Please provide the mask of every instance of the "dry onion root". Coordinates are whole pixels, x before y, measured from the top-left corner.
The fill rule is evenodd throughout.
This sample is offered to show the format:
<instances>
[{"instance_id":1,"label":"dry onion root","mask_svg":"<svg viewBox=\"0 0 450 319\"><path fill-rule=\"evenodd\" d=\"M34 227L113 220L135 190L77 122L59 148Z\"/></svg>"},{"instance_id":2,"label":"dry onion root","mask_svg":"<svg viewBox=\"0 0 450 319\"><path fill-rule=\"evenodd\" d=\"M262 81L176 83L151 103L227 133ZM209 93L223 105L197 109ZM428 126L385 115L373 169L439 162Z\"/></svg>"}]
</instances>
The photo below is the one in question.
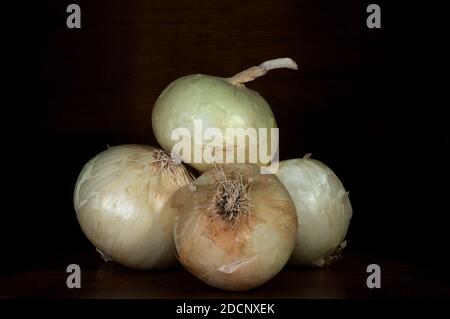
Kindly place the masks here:
<instances>
[{"instance_id":1,"label":"dry onion root","mask_svg":"<svg viewBox=\"0 0 450 319\"><path fill-rule=\"evenodd\" d=\"M139 269L164 268L177 263L174 251L173 232L174 216L162 213L162 209L172 195L181 187L189 183L192 179L185 167L173 159L170 155L159 149L150 146L134 145L122 145L109 148L91 159L83 168L78 178L74 193L74 205L79 223L84 233L102 255L104 259L116 261L128 267Z\"/></svg>"},{"instance_id":2,"label":"dry onion root","mask_svg":"<svg viewBox=\"0 0 450 319\"><path fill-rule=\"evenodd\" d=\"M277 274L288 261L294 247L298 223L294 205L286 189L274 175L261 175L258 166L249 164L230 164L217 167L203 174L193 182L178 191L172 198L166 208L168 215L176 214L174 233L175 243L179 260L186 269L205 283L221 289L236 291L249 289L259 286Z\"/></svg>"}]
</instances>

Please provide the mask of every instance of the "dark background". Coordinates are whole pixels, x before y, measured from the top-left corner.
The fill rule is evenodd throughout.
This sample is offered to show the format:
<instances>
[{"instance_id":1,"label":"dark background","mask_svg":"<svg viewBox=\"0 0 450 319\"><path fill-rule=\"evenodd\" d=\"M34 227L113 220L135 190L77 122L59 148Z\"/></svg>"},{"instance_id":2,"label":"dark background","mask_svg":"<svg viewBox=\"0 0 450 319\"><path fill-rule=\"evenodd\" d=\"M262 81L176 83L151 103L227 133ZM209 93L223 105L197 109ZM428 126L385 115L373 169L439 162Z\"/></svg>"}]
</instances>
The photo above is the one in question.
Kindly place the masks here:
<instances>
[{"instance_id":1,"label":"dark background","mask_svg":"<svg viewBox=\"0 0 450 319\"><path fill-rule=\"evenodd\" d=\"M367 1L194 1L84 1L21 2L20 7L4 11L8 22L4 81L3 117L3 203L1 227L2 243L2 266L9 274L75 253L93 249L79 228L72 205L72 193L79 171L90 158L110 145L133 143L157 145L151 129L151 113L153 104L165 86L180 76L193 73L230 76L250 66L278 57L291 57L299 63L300 71L276 70L247 85L259 92L270 103L280 128L281 140L280 159L299 157L309 153L332 168L350 192L354 213L348 236L348 250L400 258L412 263L432 265L436 270L444 269L448 251L449 217L448 193L449 185L449 121L448 6L429 3L374 1L382 7L382 29L367 29ZM73 2L81 5L82 29L66 28L66 6Z\"/></svg>"}]
</instances>

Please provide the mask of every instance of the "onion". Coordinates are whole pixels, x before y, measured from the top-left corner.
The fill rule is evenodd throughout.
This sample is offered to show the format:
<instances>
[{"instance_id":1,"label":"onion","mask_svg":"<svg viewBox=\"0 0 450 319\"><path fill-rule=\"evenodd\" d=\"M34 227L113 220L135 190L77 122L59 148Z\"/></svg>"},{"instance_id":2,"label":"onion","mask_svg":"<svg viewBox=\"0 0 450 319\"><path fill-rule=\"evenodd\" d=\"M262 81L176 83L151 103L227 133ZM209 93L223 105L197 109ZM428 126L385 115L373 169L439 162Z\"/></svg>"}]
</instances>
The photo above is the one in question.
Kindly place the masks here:
<instances>
[{"instance_id":1,"label":"onion","mask_svg":"<svg viewBox=\"0 0 450 319\"><path fill-rule=\"evenodd\" d=\"M299 221L299 228L295 248L291 258L291 264L306 265L322 267L328 265L340 257L340 253L346 244L345 238L352 215L352 207L347 193L339 179L329 167L319 161L312 159L308 155L301 159L293 159L280 162L279 170L277 176L287 189L295 204Z\"/></svg>"},{"instance_id":2,"label":"onion","mask_svg":"<svg viewBox=\"0 0 450 319\"><path fill-rule=\"evenodd\" d=\"M294 205L286 189L274 175L260 174L258 166L249 164L229 164L209 170L192 183L179 190L172 198L166 208L169 214L175 213L176 219L174 230L175 244L179 260L186 269L205 283L221 289L236 291L250 289L262 284L277 274L288 261L294 247L297 230L297 218Z\"/></svg>"},{"instance_id":3,"label":"onion","mask_svg":"<svg viewBox=\"0 0 450 319\"><path fill-rule=\"evenodd\" d=\"M174 133L181 128L190 135L186 147L191 147L190 152L174 151L185 162L189 163L198 170L203 171L214 166L214 163L244 163L249 162L261 165L267 165L275 155L278 147L278 137L273 129L278 127L270 106L258 92L245 87L245 83L265 74L271 69L282 68L298 69L296 64L291 58L282 58L264 62L260 65L252 67L230 78L219 77L199 74L184 76L174 81L165 88L155 103L152 114L152 127L157 140L166 151L173 152L177 144L181 144L181 135ZM226 138L227 134L226 129L255 129L258 137L256 142L235 141L234 137ZM242 161L236 161L236 153L226 154L234 150L236 146L241 149L247 159ZM209 129L214 129L213 134L215 138L217 130L221 133L223 140L219 142L214 138L204 133ZM192 149L198 149L201 156L197 156ZM254 161L250 161L250 156L258 154ZM205 154L212 154L208 162ZM231 161L225 161L228 155ZM265 136L259 130L264 130Z\"/></svg>"},{"instance_id":4,"label":"onion","mask_svg":"<svg viewBox=\"0 0 450 319\"><path fill-rule=\"evenodd\" d=\"M138 145L123 145L109 148L91 159L83 168L78 178L74 193L74 205L79 223L85 235L97 248L106 259L116 261L126 266L138 269L161 268L172 265L177 261L174 252L173 232L174 216L162 213L163 208L172 194L192 180L186 169L163 151L154 147Z\"/></svg>"}]
</instances>

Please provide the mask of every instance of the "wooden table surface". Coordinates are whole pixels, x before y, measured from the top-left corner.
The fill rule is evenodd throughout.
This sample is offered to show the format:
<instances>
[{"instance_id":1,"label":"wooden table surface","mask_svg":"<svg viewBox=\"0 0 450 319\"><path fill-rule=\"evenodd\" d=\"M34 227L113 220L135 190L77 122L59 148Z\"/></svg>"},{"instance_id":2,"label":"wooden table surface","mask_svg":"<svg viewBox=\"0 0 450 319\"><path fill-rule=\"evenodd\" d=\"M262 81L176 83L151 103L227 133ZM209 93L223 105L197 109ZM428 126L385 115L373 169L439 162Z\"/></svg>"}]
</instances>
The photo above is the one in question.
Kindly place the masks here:
<instances>
[{"instance_id":1,"label":"wooden table surface","mask_svg":"<svg viewBox=\"0 0 450 319\"><path fill-rule=\"evenodd\" d=\"M348 252L343 259L331 267L323 269L297 268L289 267L284 269L273 279L261 287L245 292L226 292L207 286L191 275L180 266L170 270L148 271L139 271L127 269L115 263L103 261L92 251L85 254L72 256L31 269L0 277L0 298L9 298L359 298L450 298L450 288L448 276L431 267L418 267L412 263L391 258L381 258L374 255ZM380 264L382 277L380 289L368 289L366 285L366 266L372 263ZM81 268L81 289L68 289L66 285L66 266L71 263L78 263Z\"/></svg>"}]
</instances>

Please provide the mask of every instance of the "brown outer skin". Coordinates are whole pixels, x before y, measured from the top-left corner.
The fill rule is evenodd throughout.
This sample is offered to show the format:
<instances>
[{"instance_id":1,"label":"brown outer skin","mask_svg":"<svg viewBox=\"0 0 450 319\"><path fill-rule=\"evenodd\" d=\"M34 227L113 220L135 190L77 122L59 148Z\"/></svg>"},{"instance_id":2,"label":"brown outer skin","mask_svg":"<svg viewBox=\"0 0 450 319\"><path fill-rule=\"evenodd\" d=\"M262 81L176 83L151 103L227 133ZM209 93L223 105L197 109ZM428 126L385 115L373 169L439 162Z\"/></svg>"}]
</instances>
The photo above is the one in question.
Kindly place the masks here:
<instances>
[{"instance_id":1,"label":"brown outer skin","mask_svg":"<svg viewBox=\"0 0 450 319\"><path fill-rule=\"evenodd\" d=\"M236 224L223 219L217 212L214 200L218 184L212 170L205 173L191 184L179 190L171 199L165 209L172 210L176 217L174 232L175 243L179 260L186 269L201 280L208 284L221 289L236 291L252 289L266 282L278 273L287 262L293 250L297 232L298 222L294 204L285 188L275 175L261 175L258 166L249 164L229 164L222 167L227 177L235 175L238 170L246 179L250 176L253 180L249 193L251 208L249 215L242 215ZM267 235L272 240L267 243Z\"/></svg>"}]
</instances>

